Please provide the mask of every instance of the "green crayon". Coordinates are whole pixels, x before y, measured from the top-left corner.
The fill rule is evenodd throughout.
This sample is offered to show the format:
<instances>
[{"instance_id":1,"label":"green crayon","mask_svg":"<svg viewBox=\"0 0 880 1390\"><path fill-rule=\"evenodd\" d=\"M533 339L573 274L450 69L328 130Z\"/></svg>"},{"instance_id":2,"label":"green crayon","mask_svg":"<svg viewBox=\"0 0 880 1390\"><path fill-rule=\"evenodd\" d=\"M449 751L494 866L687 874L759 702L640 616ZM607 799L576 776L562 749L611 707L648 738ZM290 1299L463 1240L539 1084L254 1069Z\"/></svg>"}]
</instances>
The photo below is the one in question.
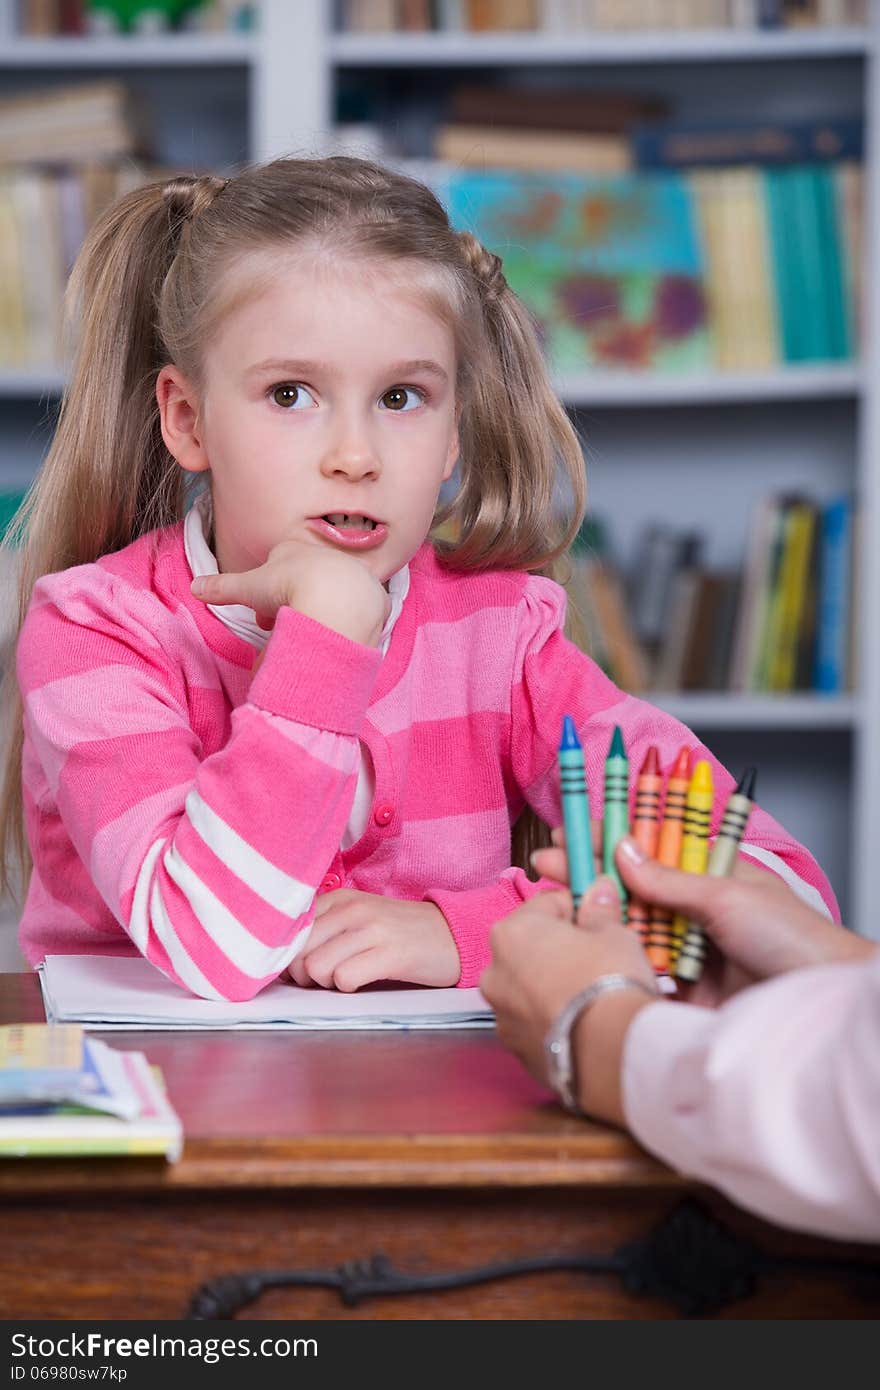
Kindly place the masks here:
<instances>
[{"instance_id":1,"label":"green crayon","mask_svg":"<svg viewBox=\"0 0 880 1390\"><path fill-rule=\"evenodd\" d=\"M603 872L611 876L616 883L621 900L624 920L626 915L627 894L614 862L614 852L619 841L629 833L629 762L626 756L620 727L615 725L609 750L604 766L603 866Z\"/></svg>"},{"instance_id":2,"label":"green crayon","mask_svg":"<svg viewBox=\"0 0 880 1390\"><path fill-rule=\"evenodd\" d=\"M583 751L571 716L565 714L558 754L561 789L561 796L569 873L569 883L576 915L582 897L595 878L589 805Z\"/></svg>"},{"instance_id":3,"label":"green crayon","mask_svg":"<svg viewBox=\"0 0 880 1390\"><path fill-rule=\"evenodd\" d=\"M735 865L738 851L753 804L756 769L749 767L727 801L718 834L709 856L706 871L707 876L722 877L730 875ZM700 977L706 957L706 937L703 927L697 922L691 920L687 924L673 969L675 977L687 983L695 983Z\"/></svg>"}]
</instances>

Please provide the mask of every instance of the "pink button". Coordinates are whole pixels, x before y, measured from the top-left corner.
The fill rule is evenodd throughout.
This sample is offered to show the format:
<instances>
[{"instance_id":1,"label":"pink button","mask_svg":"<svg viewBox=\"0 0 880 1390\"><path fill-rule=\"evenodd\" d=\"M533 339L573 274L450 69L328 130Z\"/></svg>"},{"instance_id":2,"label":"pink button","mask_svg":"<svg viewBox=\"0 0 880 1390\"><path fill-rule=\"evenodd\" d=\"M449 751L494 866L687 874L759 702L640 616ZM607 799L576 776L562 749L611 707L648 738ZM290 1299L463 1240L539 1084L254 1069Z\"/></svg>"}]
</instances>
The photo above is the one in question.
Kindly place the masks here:
<instances>
[{"instance_id":1,"label":"pink button","mask_svg":"<svg viewBox=\"0 0 880 1390\"><path fill-rule=\"evenodd\" d=\"M325 877L321 884L321 891L331 891L337 889L341 886L342 880L338 874L334 873L328 873Z\"/></svg>"},{"instance_id":2,"label":"pink button","mask_svg":"<svg viewBox=\"0 0 880 1390\"><path fill-rule=\"evenodd\" d=\"M388 803L380 803L377 807L374 813L374 820L377 825L384 826L390 822L394 813L394 807Z\"/></svg>"}]
</instances>

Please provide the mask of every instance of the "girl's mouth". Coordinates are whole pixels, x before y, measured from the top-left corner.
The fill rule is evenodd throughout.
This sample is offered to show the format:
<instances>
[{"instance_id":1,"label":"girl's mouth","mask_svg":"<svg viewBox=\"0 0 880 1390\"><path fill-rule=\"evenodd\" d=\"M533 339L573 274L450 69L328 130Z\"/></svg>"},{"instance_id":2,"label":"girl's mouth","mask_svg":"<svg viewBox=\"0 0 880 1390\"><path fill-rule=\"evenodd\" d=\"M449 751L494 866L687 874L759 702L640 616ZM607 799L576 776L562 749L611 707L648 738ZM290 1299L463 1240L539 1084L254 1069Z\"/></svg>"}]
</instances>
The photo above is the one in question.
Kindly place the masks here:
<instances>
[{"instance_id":1,"label":"girl's mouth","mask_svg":"<svg viewBox=\"0 0 880 1390\"><path fill-rule=\"evenodd\" d=\"M387 525L361 515L340 513L336 512L309 519L308 524L310 528L335 544L357 550L372 549L382 544L387 536Z\"/></svg>"}]
</instances>

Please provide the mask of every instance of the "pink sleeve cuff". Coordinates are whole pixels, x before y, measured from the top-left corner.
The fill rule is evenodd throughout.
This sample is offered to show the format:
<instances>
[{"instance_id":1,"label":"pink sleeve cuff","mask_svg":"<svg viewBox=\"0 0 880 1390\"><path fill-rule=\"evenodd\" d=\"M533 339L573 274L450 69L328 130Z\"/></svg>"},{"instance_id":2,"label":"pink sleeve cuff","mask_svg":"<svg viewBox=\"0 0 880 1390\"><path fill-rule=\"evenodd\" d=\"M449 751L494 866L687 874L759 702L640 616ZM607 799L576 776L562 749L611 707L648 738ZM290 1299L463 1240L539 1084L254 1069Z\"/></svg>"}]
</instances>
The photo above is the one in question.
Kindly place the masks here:
<instances>
[{"instance_id":1,"label":"pink sleeve cuff","mask_svg":"<svg viewBox=\"0 0 880 1390\"><path fill-rule=\"evenodd\" d=\"M523 897L511 881L503 879L495 883L475 889L463 890L432 890L426 893L423 900L435 903L444 915L454 938L460 958L461 970L458 987L465 988L476 986L491 957L489 937L493 923L508 915L523 902Z\"/></svg>"},{"instance_id":2,"label":"pink sleeve cuff","mask_svg":"<svg viewBox=\"0 0 880 1390\"><path fill-rule=\"evenodd\" d=\"M309 726L344 735L358 736L383 659L380 650L357 643L289 607L281 607L263 661L250 686L248 700L269 712Z\"/></svg>"}]
</instances>

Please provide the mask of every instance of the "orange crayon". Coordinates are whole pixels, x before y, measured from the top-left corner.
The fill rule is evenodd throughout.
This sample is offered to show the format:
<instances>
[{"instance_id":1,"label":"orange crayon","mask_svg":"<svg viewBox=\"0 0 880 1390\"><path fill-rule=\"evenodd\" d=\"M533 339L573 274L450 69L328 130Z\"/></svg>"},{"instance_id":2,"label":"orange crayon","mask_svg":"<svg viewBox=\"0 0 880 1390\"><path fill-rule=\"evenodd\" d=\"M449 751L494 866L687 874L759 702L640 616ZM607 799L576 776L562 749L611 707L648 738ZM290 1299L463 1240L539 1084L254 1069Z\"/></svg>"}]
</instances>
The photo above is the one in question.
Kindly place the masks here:
<instances>
[{"instance_id":1,"label":"orange crayon","mask_svg":"<svg viewBox=\"0 0 880 1390\"><path fill-rule=\"evenodd\" d=\"M637 780L635 805L632 823L632 836L648 857L652 858L656 856L659 838L661 815L662 778L657 750L653 744L648 749ZM643 942L647 940L650 917L649 904L631 896L629 901L628 924L640 932Z\"/></svg>"},{"instance_id":2,"label":"orange crayon","mask_svg":"<svg viewBox=\"0 0 880 1390\"><path fill-rule=\"evenodd\" d=\"M684 823L686 797L689 784L690 749L683 745L670 772L667 784L663 817L660 826L656 854L657 861L665 866L677 868L680 860ZM652 905L645 944L646 951L656 973L666 975L669 971L673 915L670 911Z\"/></svg>"}]
</instances>

